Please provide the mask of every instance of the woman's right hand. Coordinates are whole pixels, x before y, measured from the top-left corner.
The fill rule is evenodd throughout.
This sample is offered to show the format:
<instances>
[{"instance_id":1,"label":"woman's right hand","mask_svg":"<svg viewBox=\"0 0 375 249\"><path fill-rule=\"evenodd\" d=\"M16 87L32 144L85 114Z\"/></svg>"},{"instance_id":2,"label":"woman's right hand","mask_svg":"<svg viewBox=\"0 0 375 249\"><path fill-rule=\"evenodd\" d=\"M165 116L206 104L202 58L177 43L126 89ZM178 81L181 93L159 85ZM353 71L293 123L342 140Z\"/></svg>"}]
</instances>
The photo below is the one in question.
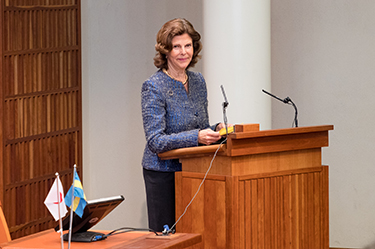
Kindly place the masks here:
<instances>
[{"instance_id":1,"label":"woman's right hand","mask_svg":"<svg viewBox=\"0 0 375 249\"><path fill-rule=\"evenodd\" d=\"M198 138L198 143L208 145L213 143L219 140L221 137L219 133L214 131L209 128L202 130L199 131Z\"/></svg>"}]
</instances>

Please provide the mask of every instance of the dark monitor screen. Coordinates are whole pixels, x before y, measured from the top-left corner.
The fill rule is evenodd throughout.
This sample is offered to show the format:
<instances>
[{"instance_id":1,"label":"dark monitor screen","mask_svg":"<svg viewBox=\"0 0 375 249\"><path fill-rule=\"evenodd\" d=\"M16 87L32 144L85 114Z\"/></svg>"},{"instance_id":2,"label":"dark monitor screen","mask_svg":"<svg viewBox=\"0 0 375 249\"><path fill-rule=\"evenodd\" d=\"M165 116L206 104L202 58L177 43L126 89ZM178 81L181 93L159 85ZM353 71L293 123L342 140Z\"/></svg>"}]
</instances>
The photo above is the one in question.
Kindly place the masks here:
<instances>
[{"instance_id":1,"label":"dark monitor screen","mask_svg":"<svg viewBox=\"0 0 375 249\"><path fill-rule=\"evenodd\" d=\"M94 200L88 201L83 213L82 218L73 212L72 233L81 233L85 232L94 226L121 203L125 198L121 195L107 198L102 198ZM63 220L63 230L69 230L70 222L70 212ZM55 231L59 231L59 225L55 227Z\"/></svg>"}]
</instances>

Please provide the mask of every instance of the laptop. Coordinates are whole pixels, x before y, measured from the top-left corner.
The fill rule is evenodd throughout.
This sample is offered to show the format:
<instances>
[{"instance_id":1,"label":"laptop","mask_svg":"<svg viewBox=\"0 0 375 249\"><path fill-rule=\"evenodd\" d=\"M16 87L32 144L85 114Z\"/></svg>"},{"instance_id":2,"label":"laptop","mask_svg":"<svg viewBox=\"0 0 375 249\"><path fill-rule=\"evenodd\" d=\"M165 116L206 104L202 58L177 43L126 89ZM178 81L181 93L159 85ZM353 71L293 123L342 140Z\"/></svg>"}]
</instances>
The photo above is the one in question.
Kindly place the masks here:
<instances>
[{"instance_id":1,"label":"laptop","mask_svg":"<svg viewBox=\"0 0 375 249\"><path fill-rule=\"evenodd\" d=\"M107 215L113 210L122 202L126 199L122 195L105 198L102 198L88 201L83 213L82 218L73 212L72 232L71 239L72 242L91 242L106 239L105 234L100 233L88 230L97 224ZM63 220L63 224L62 231L69 230L70 222L70 212ZM63 237L65 241L69 241L68 240L69 233L65 233ZM55 226L55 231L60 230L59 226Z\"/></svg>"}]
</instances>

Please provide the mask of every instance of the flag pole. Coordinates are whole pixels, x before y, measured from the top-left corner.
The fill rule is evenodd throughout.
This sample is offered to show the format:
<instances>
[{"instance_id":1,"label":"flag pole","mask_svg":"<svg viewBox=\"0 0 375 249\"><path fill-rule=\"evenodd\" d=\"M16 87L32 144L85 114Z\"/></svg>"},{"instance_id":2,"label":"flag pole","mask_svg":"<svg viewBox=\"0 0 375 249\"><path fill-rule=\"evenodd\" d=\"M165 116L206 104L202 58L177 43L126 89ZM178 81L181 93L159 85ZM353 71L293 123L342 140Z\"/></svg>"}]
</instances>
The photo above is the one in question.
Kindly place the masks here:
<instances>
[{"instance_id":1,"label":"flag pole","mask_svg":"<svg viewBox=\"0 0 375 249\"><path fill-rule=\"evenodd\" d=\"M62 224L62 220L60 208L61 203L60 198L61 200L60 195L59 184L60 180L59 177L59 173L57 172L55 173L57 180L57 196L58 208L59 224L59 229L61 241L61 248L64 249L63 236Z\"/></svg>"},{"instance_id":2,"label":"flag pole","mask_svg":"<svg viewBox=\"0 0 375 249\"><path fill-rule=\"evenodd\" d=\"M69 230L68 245L68 249L70 249L71 241L72 229L73 217L74 197L74 185L76 169L76 164L74 164L73 173L72 191L71 207L70 212L70 225Z\"/></svg>"}]
</instances>

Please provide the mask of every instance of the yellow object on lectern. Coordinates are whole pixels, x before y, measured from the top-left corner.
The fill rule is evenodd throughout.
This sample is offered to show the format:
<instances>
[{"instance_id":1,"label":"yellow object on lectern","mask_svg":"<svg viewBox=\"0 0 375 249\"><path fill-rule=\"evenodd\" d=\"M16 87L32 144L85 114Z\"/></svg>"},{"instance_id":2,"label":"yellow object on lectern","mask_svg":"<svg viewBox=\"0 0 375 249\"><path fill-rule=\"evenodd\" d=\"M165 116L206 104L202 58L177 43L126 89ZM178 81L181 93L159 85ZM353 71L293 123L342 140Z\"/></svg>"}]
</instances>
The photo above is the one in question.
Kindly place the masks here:
<instances>
[{"instance_id":1,"label":"yellow object on lectern","mask_svg":"<svg viewBox=\"0 0 375 249\"><path fill-rule=\"evenodd\" d=\"M226 129L227 128L222 128L219 132L220 135L222 136L227 134ZM234 132L234 126L230 126L232 127L228 127L228 134Z\"/></svg>"}]
</instances>

